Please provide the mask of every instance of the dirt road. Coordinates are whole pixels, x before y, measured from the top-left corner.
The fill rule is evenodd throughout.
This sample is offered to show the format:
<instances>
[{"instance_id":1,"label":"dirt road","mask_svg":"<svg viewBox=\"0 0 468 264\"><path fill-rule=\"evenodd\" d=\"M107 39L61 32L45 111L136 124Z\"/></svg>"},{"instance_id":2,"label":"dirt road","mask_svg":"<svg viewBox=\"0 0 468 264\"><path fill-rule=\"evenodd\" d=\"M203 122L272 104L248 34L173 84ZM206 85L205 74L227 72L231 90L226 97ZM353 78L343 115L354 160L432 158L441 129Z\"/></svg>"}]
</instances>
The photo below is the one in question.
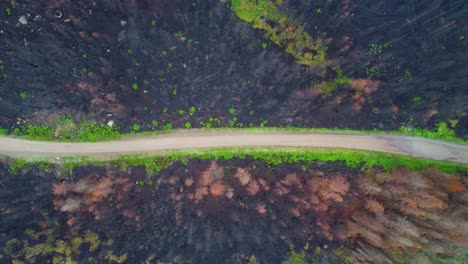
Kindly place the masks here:
<instances>
[{"instance_id":1,"label":"dirt road","mask_svg":"<svg viewBox=\"0 0 468 264\"><path fill-rule=\"evenodd\" d=\"M451 161L468 164L468 145L452 143L413 137L390 135L357 135L335 134L323 134L276 132L248 133L236 132L196 130L188 130L164 135L148 137L138 137L106 142L88 143L65 143L33 141L1 136L0 139L0 155L15 157L25 157L33 155L52 158L68 156L98 156L110 159L117 154L140 153L152 153L171 150L206 148L219 147L299 147L322 148L335 148L364 150L382 152L439 160Z\"/></svg>"}]
</instances>

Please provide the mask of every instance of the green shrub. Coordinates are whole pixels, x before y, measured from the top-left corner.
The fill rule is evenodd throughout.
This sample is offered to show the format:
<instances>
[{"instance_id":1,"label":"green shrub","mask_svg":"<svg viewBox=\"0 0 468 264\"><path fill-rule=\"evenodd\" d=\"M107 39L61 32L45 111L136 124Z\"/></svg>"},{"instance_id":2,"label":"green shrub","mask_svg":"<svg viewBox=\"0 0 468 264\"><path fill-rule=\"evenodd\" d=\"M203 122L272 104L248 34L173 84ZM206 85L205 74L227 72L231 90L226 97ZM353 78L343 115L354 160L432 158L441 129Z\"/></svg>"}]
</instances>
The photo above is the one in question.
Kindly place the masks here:
<instances>
[{"instance_id":1,"label":"green shrub","mask_svg":"<svg viewBox=\"0 0 468 264\"><path fill-rule=\"evenodd\" d=\"M455 131L449 128L446 122L440 122L436 125L436 129L435 131L431 131L427 129L418 128L414 128L402 126L398 132L401 134L409 135L413 136L417 136L434 139L440 139L444 140L453 141L463 142L464 140L457 138L455 134Z\"/></svg>"},{"instance_id":2,"label":"green shrub","mask_svg":"<svg viewBox=\"0 0 468 264\"><path fill-rule=\"evenodd\" d=\"M84 121L79 124L79 132L75 139L71 138L67 139L68 140L82 142L92 142L108 140L120 138L121 134L120 133L115 126L108 126L106 125L102 126L93 122L89 121Z\"/></svg>"},{"instance_id":3,"label":"green shrub","mask_svg":"<svg viewBox=\"0 0 468 264\"><path fill-rule=\"evenodd\" d=\"M21 92L20 95L21 99L25 100L26 99L28 98L28 94L25 92Z\"/></svg>"},{"instance_id":4,"label":"green shrub","mask_svg":"<svg viewBox=\"0 0 468 264\"><path fill-rule=\"evenodd\" d=\"M18 127L13 130L13 134L16 136L22 136L29 139L44 140L53 140L54 138L54 131L50 127L43 125L36 126L34 125L28 124L30 125L22 126Z\"/></svg>"}]
</instances>

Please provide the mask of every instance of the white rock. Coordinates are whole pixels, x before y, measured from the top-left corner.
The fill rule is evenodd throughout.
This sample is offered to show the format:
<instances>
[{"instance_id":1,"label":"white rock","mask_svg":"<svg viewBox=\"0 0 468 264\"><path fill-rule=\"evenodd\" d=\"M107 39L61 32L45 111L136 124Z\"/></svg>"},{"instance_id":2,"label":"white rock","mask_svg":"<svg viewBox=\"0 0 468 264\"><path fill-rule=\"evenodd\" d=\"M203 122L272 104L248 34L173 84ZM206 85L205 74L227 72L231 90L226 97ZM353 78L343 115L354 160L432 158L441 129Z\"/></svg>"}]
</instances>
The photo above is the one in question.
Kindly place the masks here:
<instances>
[{"instance_id":1,"label":"white rock","mask_svg":"<svg viewBox=\"0 0 468 264\"><path fill-rule=\"evenodd\" d=\"M28 20L26 16L22 15L24 16L21 16L18 20L19 23L23 25L27 25L28 24Z\"/></svg>"},{"instance_id":2,"label":"white rock","mask_svg":"<svg viewBox=\"0 0 468 264\"><path fill-rule=\"evenodd\" d=\"M114 121L112 120L111 120L106 124L111 127L114 125Z\"/></svg>"}]
</instances>

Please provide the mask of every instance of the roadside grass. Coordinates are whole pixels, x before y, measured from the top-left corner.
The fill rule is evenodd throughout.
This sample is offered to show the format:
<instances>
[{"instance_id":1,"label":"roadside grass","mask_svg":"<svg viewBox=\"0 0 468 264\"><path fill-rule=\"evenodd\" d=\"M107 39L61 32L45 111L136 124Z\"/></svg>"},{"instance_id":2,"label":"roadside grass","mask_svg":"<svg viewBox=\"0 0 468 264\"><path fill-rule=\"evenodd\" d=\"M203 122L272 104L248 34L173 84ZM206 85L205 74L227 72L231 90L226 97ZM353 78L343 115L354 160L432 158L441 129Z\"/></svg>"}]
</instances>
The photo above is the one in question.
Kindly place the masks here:
<instances>
[{"instance_id":1,"label":"roadside grass","mask_svg":"<svg viewBox=\"0 0 468 264\"><path fill-rule=\"evenodd\" d=\"M139 125L132 125L133 132L121 134L116 126L100 125L90 121L83 121L80 123L76 123L69 119L64 119L58 122L53 126L37 125L26 125L15 128L10 135L20 138L43 141L82 142L89 142L106 141L136 137L147 137L165 134L178 133L184 131L191 131L186 129L172 129L172 124L169 123L161 128L161 130L152 131L136 132L140 129ZM362 135L377 134L385 134L411 136L460 143L468 143L468 140L466 140L456 137L454 130L449 127L454 127L446 122L441 122L436 125L436 129L432 130L402 126L397 130L388 131L375 129L371 130L362 130L331 128L306 128L289 126L283 127L265 127L267 126L238 128L226 127L217 127L219 128L206 127L192 130L210 131L214 133L219 132L248 133L265 133L270 132L284 133L288 132L293 133L323 133L346 134ZM4 135L8 135L7 130L0 128L0 136ZM192 123L186 122L184 126L187 128L193 128Z\"/></svg>"},{"instance_id":2,"label":"roadside grass","mask_svg":"<svg viewBox=\"0 0 468 264\"><path fill-rule=\"evenodd\" d=\"M27 161L22 158L10 160L9 167L13 173L23 168L34 165L39 165L46 168L58 163L59 166L66 167L71 173L74 167L88 165L103 166L107 160L112 163L114 167L124 170L128 167L144 166L150 175L164 168L173 162L180 162L186 165L189 159L201 159L208 160L212 159L221 160L226 160L250 158L262 161L272 166L277 166L285 163L290 164L320 162L343 162L350 168L354 168L366 171L376 167L380 167L385 171L389 172L398 167L403 167L417 171L432 166L448 173L455 173L459 171L468 171L468 165L449 162L432 160L385 153L365 151L338 149L321 149L280 147L266 147L262 148L248 147L240 148L226 147L222 148L215 148L168 151L163 153L153 154L126 154L104 159L85 157L64 157L59 161L46 160L36 161Z\"/></svg>"},{"instance_id":3,"label":"roadside grass","mask_svg":"<svg viewBox=\"0 0 468 264\"><path fill-rule=\"evenodd\" d=\"M121 135L116 126L101 125L88 120L83 120L76 122L70 118L58 118L51 126L43 125L35 125L29 124L20 126L14 129L11 134L17 137L27 139L43 141L53 141L76 142L92 142L103 141L121 138Z\"/></svg>"}]
</instances>

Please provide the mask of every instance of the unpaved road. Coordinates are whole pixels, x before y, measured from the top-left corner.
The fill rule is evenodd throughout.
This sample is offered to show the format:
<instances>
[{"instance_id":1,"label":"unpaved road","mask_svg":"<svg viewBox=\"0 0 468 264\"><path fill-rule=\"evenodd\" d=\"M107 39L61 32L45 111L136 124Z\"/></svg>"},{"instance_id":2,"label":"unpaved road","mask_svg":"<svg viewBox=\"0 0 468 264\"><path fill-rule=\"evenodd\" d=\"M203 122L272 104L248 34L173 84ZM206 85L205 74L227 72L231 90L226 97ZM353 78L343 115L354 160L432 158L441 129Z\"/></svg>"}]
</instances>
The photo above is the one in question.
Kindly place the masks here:
<instances>
[{"instance_id":1,"label":"unpaved road","mask_svg":"<svg viewBox=\"0 0 468 264\"><path fill-rule=\"evenodd\" d=\"M364 150L390 153L438 160L442 160L468 164L468 145L445 142L414 137L391 135L365 135L327 134L276 132L246 133L238 132L214 132L203 130L188 130L164 135L145 137L138 137L106 142L88 143L66 143L33 141L1 136L0 139L0 155L19 157L38 156L52 158L68 156L90 156L110 159L118 154L139 153L154 153L172 150L220 147L304 147L315 148L334 148Z\"/></svg>"}]
</instances>

